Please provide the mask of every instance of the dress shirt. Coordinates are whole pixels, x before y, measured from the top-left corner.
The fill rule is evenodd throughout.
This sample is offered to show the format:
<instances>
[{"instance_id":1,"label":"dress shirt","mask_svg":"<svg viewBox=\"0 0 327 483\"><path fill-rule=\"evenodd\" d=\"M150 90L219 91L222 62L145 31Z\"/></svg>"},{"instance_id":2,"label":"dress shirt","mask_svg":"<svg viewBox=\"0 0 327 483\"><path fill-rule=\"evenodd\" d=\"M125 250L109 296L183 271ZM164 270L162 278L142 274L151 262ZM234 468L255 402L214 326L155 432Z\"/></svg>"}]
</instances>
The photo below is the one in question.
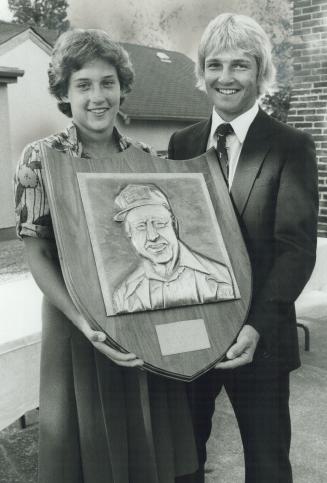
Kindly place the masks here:
<instances>
[{"instance_id":1,"label":"dress shirt","mask_svg":"<svg viewBox=\"0 0 327 483\"><path fill-rule=\"evenodd\" d=\"M257 114L259 109L258 101L247 111L228 123L233 127L234 133L226 136L226 146L229 163L229 177L228 181L229 189L231 188L234 176L243 144L250 126ZM217 139L216 130L220 124L227 123L217 113L213 107L211 131L208 139L207 150L214 146L216 149Z\"/></svg>"}]
</instances>

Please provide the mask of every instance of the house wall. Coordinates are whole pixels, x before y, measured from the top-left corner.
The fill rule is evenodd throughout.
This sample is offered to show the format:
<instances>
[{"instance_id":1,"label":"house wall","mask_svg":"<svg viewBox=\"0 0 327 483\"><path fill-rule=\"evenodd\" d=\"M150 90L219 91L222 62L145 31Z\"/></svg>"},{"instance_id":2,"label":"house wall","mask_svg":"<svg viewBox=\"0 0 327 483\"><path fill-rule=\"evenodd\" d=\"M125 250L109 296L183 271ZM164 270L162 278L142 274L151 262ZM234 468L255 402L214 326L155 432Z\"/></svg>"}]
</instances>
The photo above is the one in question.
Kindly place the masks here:
<instances>
[{"instance_id":1,"label":"house wall","mask_svg":"<svg viewBox=\"0 0 327 483\"><path fill-rule=\"evenodd\" d=\"M168 143L171 135L176 131L194 123L195 122L165 121L155 121L131 120L129 124L125 124L119 116L117 126L121 132L134 139L144 142L148 144L158 151L166 151L168 147Z\"/></svg>"},{"instance_id":2,"label":"house wall","mask_svg":"<svg viewBox=\"0 0 327 483\"><path fill-rule=\"evenodd\" d=\"M55 99L49 94L48 89L47 69L49 62L49 54L42 49L29 38L21 42L18 42L6 52L3 48L0 51L0 65L4 65L10 67L16 67L25 71L24 75L17 84L12 84L8 86L9 107L12 150L11 168L13 173L16 166L17 161L24 146L28 143L36 139L43 137L60 129L67 124L67 118L57 110Z\"/></svg>"},{"instance_id":3,"label":"house wall","mask_svg":"<svg viewBox=\"0 0 327 483\"><path fill-rule=\"evenodd\" d=\"M0 182L0 191L1 195L0 204L0 229L7 228L14 224L14 206L12 184L12 175L8 166L9 165L8 160L11 156L10 141L9 120L8 93L8 88L6 83L0 83L0 127L1 125L0 134L0 167L1 171Z\"/></svg>"}]
</instances>

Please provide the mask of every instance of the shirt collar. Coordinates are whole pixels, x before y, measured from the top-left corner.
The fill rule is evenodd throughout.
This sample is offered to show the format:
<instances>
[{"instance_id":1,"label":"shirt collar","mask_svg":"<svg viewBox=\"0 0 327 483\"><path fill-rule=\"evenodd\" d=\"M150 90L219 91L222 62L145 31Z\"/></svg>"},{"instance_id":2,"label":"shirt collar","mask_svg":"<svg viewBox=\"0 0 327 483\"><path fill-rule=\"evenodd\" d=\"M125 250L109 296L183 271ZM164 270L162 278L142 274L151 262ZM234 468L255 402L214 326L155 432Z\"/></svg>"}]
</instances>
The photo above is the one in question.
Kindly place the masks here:
<instances>
[{"instance_id":1,"label":"shirt collar","mask_svg":"<svg viewBox=\"0 0 327 483\"><path fill-rule=\"evenodd\" d=\"M78 157L89 157L85 154L83 154L83 147L81 142L78 137L78 134L76 126L73 121L72 121L64 131L61 136L61 143L63 148L71 149ZM114 137L120 152L123 151L131 145L131 141L128 137L121 134L115 126L113 132Z\"/></svg>"},{"instance_id":2,"label":"shirt collar","mask_svg":"<svg viewBox=\"0 0 327 483\"><path fill-rule=\"evenodd\" d=\"M259 105L257 100L250 109L228 123L233 127L234 132L236 135L240 143L243 143L244 141L250 126L251 125L259 110ZM226 122L219 115L213 107L212 117L212 121L211 130L210 136L213 137L218 126Z\"/></svg>"},{"instance_id":3,"label":"shirt collar","mask_svg":"<svg viewBox=\"0 0 327 483\"><path fill-rule=\"evenodd\" d=\"M179 262L181 266L195 270L201 272L208 274L210 273L187 247L181 242L179 243L180 247Z\"/></svg>"}]
</instances>

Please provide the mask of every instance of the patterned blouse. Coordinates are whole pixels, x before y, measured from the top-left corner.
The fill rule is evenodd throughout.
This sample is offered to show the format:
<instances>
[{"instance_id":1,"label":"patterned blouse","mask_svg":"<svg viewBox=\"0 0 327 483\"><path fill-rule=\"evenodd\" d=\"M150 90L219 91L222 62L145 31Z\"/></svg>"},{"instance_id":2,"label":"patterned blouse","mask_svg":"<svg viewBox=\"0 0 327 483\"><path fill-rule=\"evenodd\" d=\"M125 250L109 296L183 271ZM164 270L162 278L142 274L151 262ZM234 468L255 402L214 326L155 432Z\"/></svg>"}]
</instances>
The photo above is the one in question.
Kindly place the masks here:
<instances>
[{"instance_id":1,"label":"patterned blouse","mask_svg":"<svg viewBox=\"0 0 327 483\"><path fill-rule=\"evenodd\" d=\"M77 131L75 126L72 122L64 131L27 145L23 152L19 161L14 179L16 215L16 226L17 236L20 238L27 236L53 239L54 237L50 212L44 182L40 148L41 143L75 157L89 158L77 136ZM154 151L144 143L136 142L121 134L114 127L114 135L118 149L122 151L128 148L131 144L155 155Z\"/></svg>"}]
</instances>

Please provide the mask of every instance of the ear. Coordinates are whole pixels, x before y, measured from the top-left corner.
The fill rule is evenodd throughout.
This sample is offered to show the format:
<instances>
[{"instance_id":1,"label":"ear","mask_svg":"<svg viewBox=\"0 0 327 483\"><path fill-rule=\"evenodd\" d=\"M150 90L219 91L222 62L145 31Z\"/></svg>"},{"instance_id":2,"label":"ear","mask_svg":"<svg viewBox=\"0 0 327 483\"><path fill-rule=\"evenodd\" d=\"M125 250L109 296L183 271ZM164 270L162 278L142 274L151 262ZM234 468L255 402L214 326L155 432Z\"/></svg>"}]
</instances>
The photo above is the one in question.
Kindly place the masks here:
<instances>
[{"instance_id":1,"label":"ear","mask_svg":"<svg viewBox=\"0 0 327 483\"><path fill-rule=\"evenodd\" d=\"M173 214L172 222L175 233L178 238L179 236L179 224L177 219Z\"/></svg>"},{"instance_id":2,"label":"ear","mask_svg":"<svg viewBox=\"0 0 327 483\"><path fill-rule=\"evenodd\" d=\"M69 96L61 96L60 99L61 102L66 103L70 103L70 101L68 97Z\"/></svg>"},{"instance_id":3,"label":"ear","mask_svg":"<svg viewBox=\"0 0 327 483\"><path fill-rule=\"evenodd\" d=\"M126 94L127 96L126 90L121 89L120 96L120 106L122 105L125 100Z\"/></svg>"},{"instance_id":4,"label":"ear","mask_svg":"<svg viewBox=\"0 0 327 483\"><path fill-rule=\"evenodd\" d=\"M125 232L128 238L131 238L131 233L130 226L129 222L125 220L124 222L124 226Z\"/></svg>"}]
</instances>

